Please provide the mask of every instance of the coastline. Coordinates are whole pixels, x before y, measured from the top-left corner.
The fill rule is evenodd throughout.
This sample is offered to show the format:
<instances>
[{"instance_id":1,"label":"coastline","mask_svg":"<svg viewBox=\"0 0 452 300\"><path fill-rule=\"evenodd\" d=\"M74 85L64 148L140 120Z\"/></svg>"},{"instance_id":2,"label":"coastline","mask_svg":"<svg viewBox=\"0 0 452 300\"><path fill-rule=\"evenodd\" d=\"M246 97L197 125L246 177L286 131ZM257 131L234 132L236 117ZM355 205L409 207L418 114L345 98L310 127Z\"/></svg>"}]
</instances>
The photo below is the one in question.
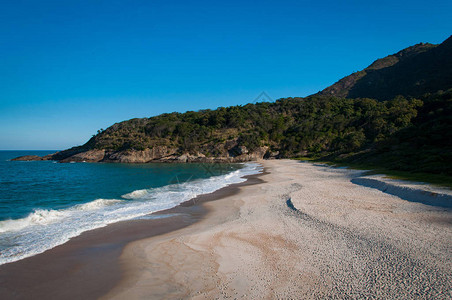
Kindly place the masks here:
<instances>
[{"instance_id":1,"label":"coastline","mask_svg":"<svg viewBox=\"0 0 452 300\"><path fill-rule=\"evenodd\" d=\"M205 218L183 229L154 237L133 242L126 246L120 258L123 280L101 299L129 299L192 298L196 299L229 298L313 299L336 298L378 298L395 299L406 298L449 299L452 295L452 256L452 213L450 209L411 202L375 189L354 184L351 179L361 176L361 171L342 169L287 160L262 162L267 173L262 176L263 184L241 187L238 194L205 204L209 211Z\"/></svg>"},{"instance_id":2,"label":"coastline","mask_svg":"<svg viewBox=\"0 0 452 300\"><path fill-rule=\"evenodd\" d=\"M105 299L206 298L290 298L314 299L335 298L381 298L390 299L411 298L450 299L452 293L452 209L408 201L374 188L352 182L362 176L362 171L352 170L290 160L269 160L260 162L264 167L264 173L247 177L247 181L226 187L211 194L203 195L159 214L176 214L165 219L125 221L87 232L65 244L33 257L9 264L0 266L0 295L7 299L24 299L33 298L62 299L98 298Z\"/></svg>"},{"instance_id":3,"label":"coastline","mask_svg":"<svg viewBox=\"0 0 452 300\"><path fill-rule=\"evenodd\" d=\"M256 184L262 182L259 178L262 174L248 175L245 182L230 185L209 194L200 195L173 208L151 214L162 218L152 219L130 220L114 223L101 228L87 231L63 244L34 256L0 266L0 296L5 299L29 299L33 298L52 299L67 299L98 298L113 288L121 280L122 272L118 260L124 247L131 242L163 234L181 229L197 222L206 216L208 209L203 205L207 202L213 201L236 194L241 186Z\"/></svg>"}]
</instances>

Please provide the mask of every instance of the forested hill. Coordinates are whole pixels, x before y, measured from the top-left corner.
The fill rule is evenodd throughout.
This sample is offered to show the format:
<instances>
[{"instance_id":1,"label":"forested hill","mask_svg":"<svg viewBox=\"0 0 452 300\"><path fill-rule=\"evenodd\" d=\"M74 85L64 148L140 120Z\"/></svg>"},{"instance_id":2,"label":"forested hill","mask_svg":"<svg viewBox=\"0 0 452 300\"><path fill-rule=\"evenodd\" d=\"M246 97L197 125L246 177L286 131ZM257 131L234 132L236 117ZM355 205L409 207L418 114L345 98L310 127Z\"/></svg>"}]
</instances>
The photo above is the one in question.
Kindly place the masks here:
<instances>
[{"instance_id":1,"label":"forested hill","mask_svg":"<svg viewBox=\"0 0 452 300\"><path fill-rule=\"evenodd\" d=\"M215 161L234 162L264 158L321 157L335 161L356 162L367 162L399 170L445 174L452 175L452 89L425 95L417 99L398 96L389 101L379 101L367 98L350 99L346 98L319 96L280 99L273 103L261 103L193 112L165 114L150 118L134 119L115 124L93 136L85 145L62 151L44 158L63 161L146 162L156 161L195 162L211 162Z\"/></svg>"},{"instance_id":2,"label":"forested hill","mask_svg":"<svg viewBox=\"0 0 452 300\"><path fill-rule=\"evenodd\" d=\"M398 95L418 97L426 93L433 93L439 90L452 86L452 36L439 45L435 45L426 43L422 43L409 47L394 54L377 60L364 70L356 72L340 80L331 86L318 93L320 95L325 95L352 98L366 97L381 100L389 100Z\"/></svg>"},{"instance_id":3,"label":"forested hill","mask_svg":"<svg viewBox=\"0 0 452 300\"><path fill-rule=\"evenodd\" d=\"M148 118L133 119L115 124L105 130L101 129L86 144L43 157L27 157L21 159L51 159L60 161L119 162L236 162L268 158L319 157L335 161L369 163L379 166L383 165L392 169L452 175L452 83L450 79L450 67L446 72L445 67L450 65L450 39L438 46L427 44L417 45L406 49L393 56L377 61L365 70L366 74L383 74L382 80L389 88L380 90L369 87L369 94L374 93L375 99L364 97L351 98L359 89L359 81L344 95L325 93L303 98L284 98L272 103L260 103L181 113L170 113ZM426 79L420 86L438 90L413 97L407 96L395 96L387 100L383 100L395 91L395 82L400 82L399 91L404 90L406 95L417 95L421 90L417 84L409 85L421 75ZM420 66L425 73L410 77L406 73L410 69L413 73ZM445 76L441 79L433 73L435 68ZM436 62L428 65L427 59ZM361 79L369 77L365 74Z\"/></svg>"}]
</instances>

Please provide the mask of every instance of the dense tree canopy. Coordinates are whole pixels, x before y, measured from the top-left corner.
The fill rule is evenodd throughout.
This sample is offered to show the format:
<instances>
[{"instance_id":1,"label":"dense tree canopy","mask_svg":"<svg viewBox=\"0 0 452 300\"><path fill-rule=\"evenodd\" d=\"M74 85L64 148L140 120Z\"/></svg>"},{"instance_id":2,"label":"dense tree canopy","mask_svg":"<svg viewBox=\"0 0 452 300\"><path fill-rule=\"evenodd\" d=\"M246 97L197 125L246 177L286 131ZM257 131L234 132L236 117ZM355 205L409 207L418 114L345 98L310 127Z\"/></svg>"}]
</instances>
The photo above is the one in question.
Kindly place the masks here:
<instances>
[{"instance_id":1,"label":"dense tree canopy","mask_svg":"<svg viewBox=\"0 0 452 300\"><path fill-rule=\"evenodd\" d=\"M183 152L197 152L213 156L217 154L214 146L233 140L251 150L261 146L268 146L271 153L279 152L279 157L322 156L338 159L365 159L375 161L380 157L391 158L396 161L395 166L403 169L413 165L407 161L416 157L424 171L433 172L450 172L451 122L451 90L432 95L428 94L417 99L398 96L391 100L383 102L367 98L352 99L329 96L313 96L305 98L290 98L280 99L273 103L266 102L241 106L223 107L213 110L189 111L185 113L171 113L149 118L133 119L115 124L107 129L99 131L84 147L114 150L134 149L140 150L157 146L166 146L176 148ZM429 158L419 158L428 152Z\"/></svg>"}]
</instances>

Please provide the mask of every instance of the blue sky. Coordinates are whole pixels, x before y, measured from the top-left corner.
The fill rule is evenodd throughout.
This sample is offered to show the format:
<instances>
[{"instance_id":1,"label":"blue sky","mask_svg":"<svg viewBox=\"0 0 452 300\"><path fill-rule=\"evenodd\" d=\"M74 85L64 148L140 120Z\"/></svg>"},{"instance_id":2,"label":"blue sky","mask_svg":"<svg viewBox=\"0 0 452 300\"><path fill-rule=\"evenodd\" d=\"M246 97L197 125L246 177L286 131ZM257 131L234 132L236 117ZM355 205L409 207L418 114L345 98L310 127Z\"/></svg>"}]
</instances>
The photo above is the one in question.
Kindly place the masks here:
<instances>
[{"instance_id":1,"label":"blue sky","mask_svg":"<svg viewBox=\"0 0 452 300\"><path fill-rule=\"evenodd\" d=\"M194 110L242 104L253 101L263 90L274 99L293 96L307 96L329 86L342 77L365 67L375 60L420 42L440 43L450 36L452 27L452 1L169 1L94 1L24 1L2 1L0 12L0 149L62 149L85 143L98 129L107 127L116 122L136 117L149 117L166 112Z\"/></svg>"}]
</instances>

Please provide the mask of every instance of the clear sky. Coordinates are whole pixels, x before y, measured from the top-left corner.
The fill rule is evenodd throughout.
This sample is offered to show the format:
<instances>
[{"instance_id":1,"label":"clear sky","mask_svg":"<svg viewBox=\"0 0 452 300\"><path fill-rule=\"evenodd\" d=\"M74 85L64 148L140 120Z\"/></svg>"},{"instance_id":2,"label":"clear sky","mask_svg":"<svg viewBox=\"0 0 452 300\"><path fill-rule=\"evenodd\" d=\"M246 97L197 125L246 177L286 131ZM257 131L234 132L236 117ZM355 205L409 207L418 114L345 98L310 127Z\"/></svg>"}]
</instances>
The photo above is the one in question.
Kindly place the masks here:
<instances>
[{"instance_id":1,"label":"clear sky","mask_svg":"<svg viewBox=\"0 0 452 300\"><path fill-rule=\"evenodd\" d=\"M386 1L302 1L143 1L127 0L49 1L43 0L29 1L1 1L0 16L0 149L62 149L85 143L97 130L129 118L154 116L165 112L195 110L242 104L253 101L263 90L273 99L294 96L307 96L329 86L342 77L366 67L375 60L420 42L440 43L452 34L452 1Z\"/></svg>"}]
</instances>

